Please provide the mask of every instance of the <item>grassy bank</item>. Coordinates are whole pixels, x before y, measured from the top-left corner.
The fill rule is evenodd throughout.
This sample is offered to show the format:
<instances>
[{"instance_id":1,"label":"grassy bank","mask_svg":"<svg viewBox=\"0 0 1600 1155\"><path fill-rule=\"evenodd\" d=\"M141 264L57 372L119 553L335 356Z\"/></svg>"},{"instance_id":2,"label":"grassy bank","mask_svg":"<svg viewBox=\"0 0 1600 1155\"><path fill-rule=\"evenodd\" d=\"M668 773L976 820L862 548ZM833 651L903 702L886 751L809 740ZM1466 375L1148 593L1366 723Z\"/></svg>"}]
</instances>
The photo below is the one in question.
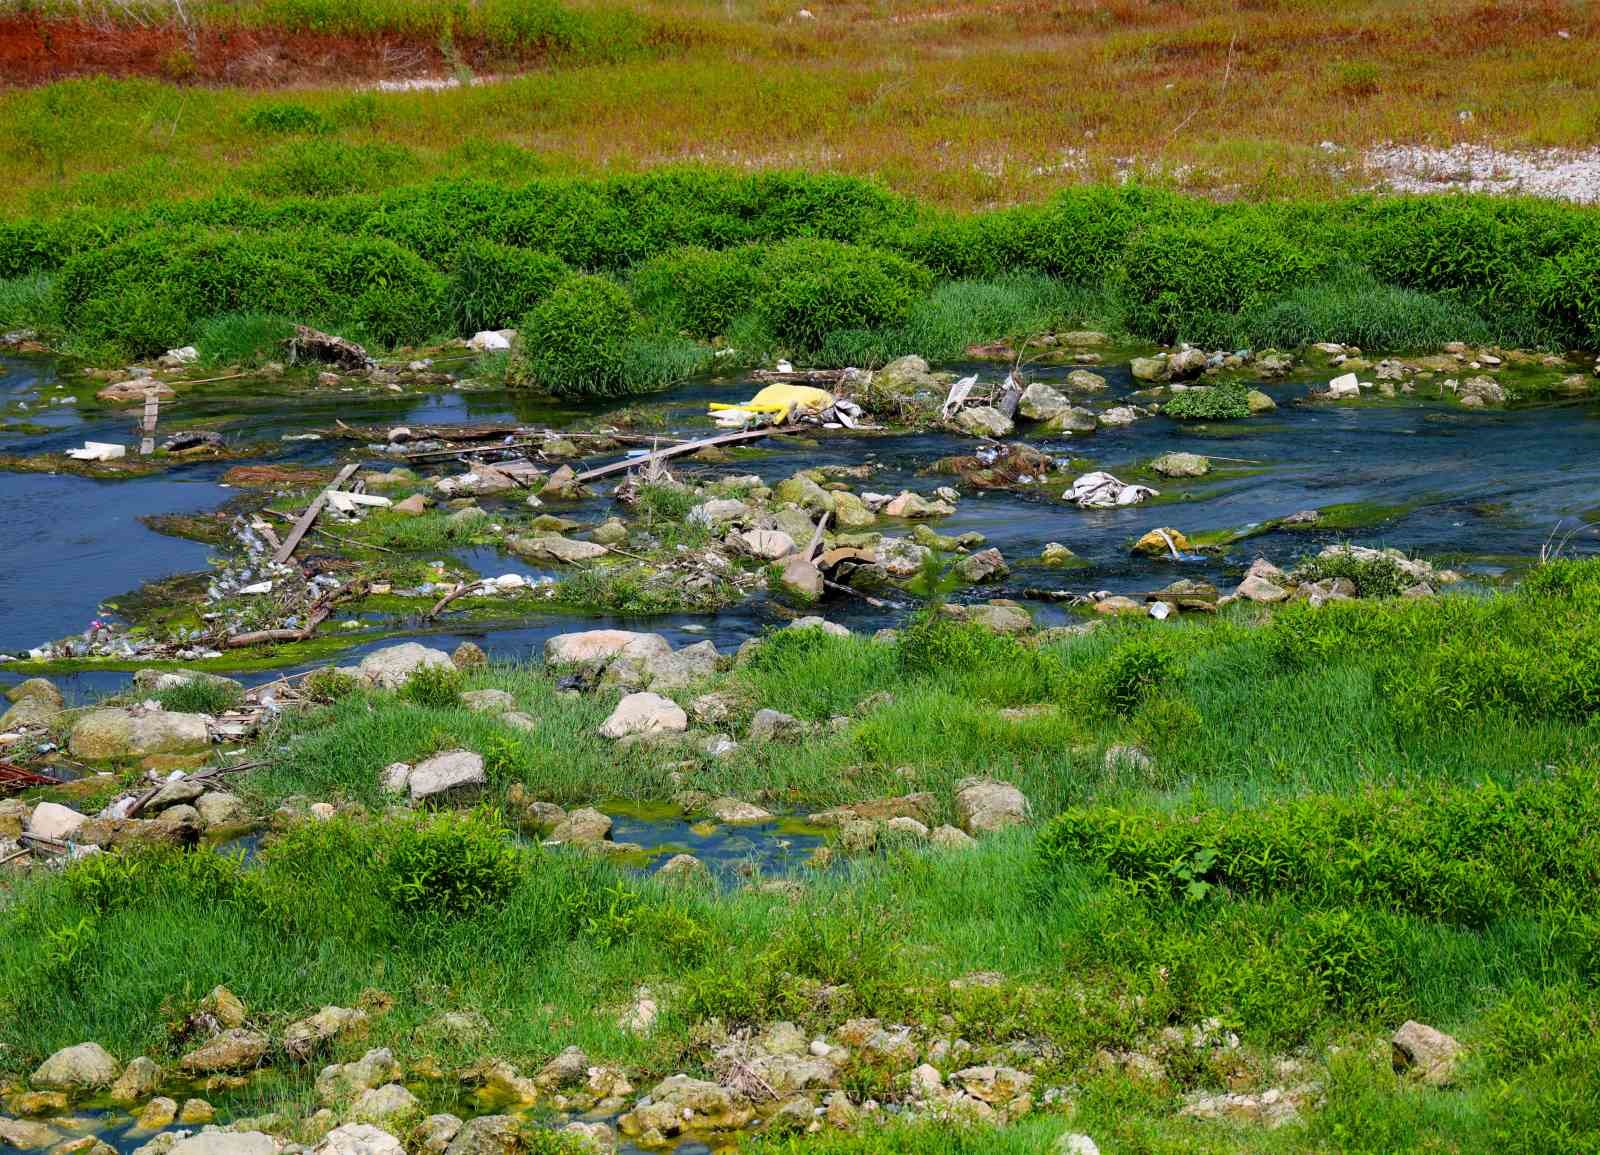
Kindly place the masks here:
<instances>
[{"instance_id":1,"label":"grassy bank","mask_svg":"<svg viewBox=\"0 0 1600 1155\"><path fill-rule=\"evenodd\" d=\"M960 356L966 344L1096 323L1164 344L1186 338L1213 348L1336 340L1401 351L1467 338L1521 346L1581 347L1599 345L1600 212L1536 201L1481 198L1403 198L1223 205L1143 187L1070 189L1043 204L972 214L949 213L851 178L686 169L596 181L542 178L522 183L465 179L361 193L386 166L406 169L404 154L381 147L306 139L242 181L247 192L163 202L142 210L85 209L0 224L0 325L40 327L73 350L100 357L144 356L200 339L212 358L272 355L290 320L325 325L383 348L469 334L479 326L518 326L525 339L508 364L512 383L589 396L650 390L709 366L714 345L757 359L782 354L824 364L875 363L912 351L936 359Z\"/></svg>"},{"instance_id":2,"label":"grassy bank","mask_svg":"<svg viewBox=\"0 0 1600 1155\"><path fill-rule=\"evenodd\" d=\"M0 1040L5 1069L24 1072L51 1050L92 1037L120 1055L175 1056L185 1045L171 1026L218 982L243 997L256 1023L275 1029L327 1003L373 1008L371 1035L346 1049L390 1045L414 1073L496 1055L530 1070L568 1044L625 1067L637 1085L678 1070L710 1070L727 1031L790 1019L815 1036L862 1015L912 1025L923 1041L963 1037L976 1049L939 1067L1005 1055L1063 1098L1002 1138L918 1125L891 1135L900 1150L1021 1150L1064 1129L1092 1133L1104 1151L1583 1150L1600 1114L1594 985L1600 936L1587 899L1600 879L1593 755L1600 680L1592 639L1600 567L1553 563L1510 593L1241 612L1182 626L1124 622L1037 645L928 619L889 642L780 630L733 668L675 695L718 691L740 749L721 758L700 752L698 737L620 750L594 733L617 693L563 694L543 671L494 667L392 693L356 692L287 722L263 741L268 762L245 783L259 810L294 797L334 801L341 814L329 822L288 821L249 865L209 853L108 856L11 881L0 959ZM507 841L530 799L577 805L735 796L787 811L928 790L944 822L958 778L977 773L1016 783L1030 798L1033 822L949 852L881 831L877 850L777 891L647 882L598 857ZM450 816L380 816L379 768L462 745L486 755L489 809ZM1469 1050L1450 1089L1428 1088L1391 1072L1386 1036L1409 1017L1452 1032ZM1280 1128L1198 1121L1180 1113L1206 1095L1310 1084L1298 1119ZM905 1099L907 1068L860 1054L843 1071L852 1098ZM530 734L460 707L454 694L471 687L504 688L538 725ZM290 1067L240 1093L239 1112L303 1102L309 1074ZM814 728L803 739L747 740L743 724L759 706L789 711ZM758 1150L881 1151L883 1133L757 1142ZM616 1025L642 982L662 999L659 1027L644 1037ZM1176 1046L1163 1030L1213 1020L1240 1043ZM438 1015L456 1009L484 1016L467 1038L441 1030ZM416 1075L431 1107L456 1102L455 1082ZM974 971L1002 977L951 985Z\"/></svg>"},{"instance_id":3,"label":"grassy bank","mask_svg":"<svg viewBox=\"0 0 1600 1155\"><path fill-rule=\"evenodd\" d=\"M23 128L6 155L0 204L90 197L132 205L154 189L221 188L233 165L261 160L274 138L250 132L253 113L275 99L248 91L196 89L189 84L292 85L421 73L449 76L463 64L486 74L539 65L541 72L503 84L448 93L353 99L346 91L295 95L343 133L416 148L424 175L505 162L530 145L558 171L604 173L700 159L750 168L823 168L870 177L959 208L1038 199L1068 185L1132 175L1233 197L1342 193L1383 175L1365 171L1360 150L1385 141L1588 148L1595 137L1591 62L1600 30L1594 10L1576 0L1429 0L1401 5L1375 0L1270 0L1242 7L1227 0L947 6L935 12L909 1L835 4L805 20L796 5L670 0L628 5L505 0L484 3L290 0L190 4L138 3L48 3L12 0L0 10L28 17L10 35L30 34L34 12L64 18L36 75L102 71L179 81L0 95L0 119ZM17 75L27 78L37 61L19 53ZM264 49L273 57L269 68L250 59ZM130 140L143 163L127 168ZM53 100L58 120L39 114ZM342 70L318 62L331 53Z\"/></svg>"}]
</instances>

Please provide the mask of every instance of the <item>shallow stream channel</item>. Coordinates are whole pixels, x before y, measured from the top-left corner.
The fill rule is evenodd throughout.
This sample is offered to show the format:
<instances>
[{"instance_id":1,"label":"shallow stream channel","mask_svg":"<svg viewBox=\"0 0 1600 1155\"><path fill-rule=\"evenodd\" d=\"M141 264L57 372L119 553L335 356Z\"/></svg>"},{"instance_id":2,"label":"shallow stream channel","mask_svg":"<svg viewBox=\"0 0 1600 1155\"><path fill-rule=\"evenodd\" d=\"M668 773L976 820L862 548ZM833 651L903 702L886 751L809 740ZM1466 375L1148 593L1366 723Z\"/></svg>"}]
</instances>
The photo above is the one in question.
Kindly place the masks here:
<instances>
[{"instance_id":1,"label":"shallow stream channel","mask_svg":"<svg viewBox=\"0 0 1600 1155\"><path fill-rule=\"evenodd\" d=\"M1600 513L1600 403L1589 397L1475 409L1422 394L1343 405L1311 402L1335 371L1256 383L1278 402L1273 412L1226 422L1181 422L1158 415L1084 435L1040 436L1022 424L1016 437L1058 460L1048 482L981 490L929 469L939 458L977 453L986 443L955 431L823 430L753 442L724 464L673 462L674 476L696 482L755 473L772 486L801 468L873 466L862 487L891 494L957 484L962 496L953 514L930 523L940 535L980 534L1011 566L1002 581L952 591L951 601L1016 598L1044 625L1064 623L1074 612L1038 591L1145 593L1187 576L1229 589L1258 555L1284 567L1334 541L1398 547L1487 582L1514 571L1569 534L1568 553L1591 553L1597 541L1587 522ZM208 571L220 548L155 531L140 520L158 514L208 514L242 495L220 481L229 468L253 461L322 468L346 459L384 470L397 462L352 440L311 436L332 426L459 425L506 422L580 431L594 428L622 404L577 409L501 388L407 393L259 390L248 380L185 394L161 407L168 427L216 429L231 446L261 446L261 456L179 464L150 475L105 480L59 473L0 470L7 544L0 567L0 651L12 654L83 631L149 582ZM399 639L446 647L472 639L497 660L536 658L548 636L577 629L613 626L662 632L675 646L708 639L725 651L796 614L760 593L715 613L628 617L536 608L503 620L367 616L341 632L340 662ZM135 411L100 404L52 357L0 355L0 455L31 457L101 440L137 446ZM689 438L713 434L707 402L745 400L761 386L741 375L695 381L629 405L652 409L651 433ZM1143 505L1083 510L1062 498L1074 474L1101 469L1162 490ZM877 601L832 594L816 611L857 631L897 625L919 601L892 590ZM487 546L439 554L489 577L515 572L532 581L558 573ZM1129 545L1154 526L1174 526L1192 539L1225 546L1182 559L1134 556ZM83 701L120 689L131 675L125 666L50 671L69 696ZM1151 460L1176 450L1210 456L1213 470L1205 477L1169 480L1147 472ZM592 497L560 507L561 515L592 526L614 513L614 477L596 484ZM1110 387L1093 399L1098 408L1120 404L1140 387L1124 362L1095 366ZM280 675L242 656L235 672L222 660L207 667L251 683ZM1065 571L1037 561L1051 541L1069 546L1079 563ZM1320 525L1266 525L1309 508L1324 513ZM1005 367L987 363L943 367L996 380ZM1060 383L1073 366L1031 368L1031 380Z\"/></svg>"}]
</instances>

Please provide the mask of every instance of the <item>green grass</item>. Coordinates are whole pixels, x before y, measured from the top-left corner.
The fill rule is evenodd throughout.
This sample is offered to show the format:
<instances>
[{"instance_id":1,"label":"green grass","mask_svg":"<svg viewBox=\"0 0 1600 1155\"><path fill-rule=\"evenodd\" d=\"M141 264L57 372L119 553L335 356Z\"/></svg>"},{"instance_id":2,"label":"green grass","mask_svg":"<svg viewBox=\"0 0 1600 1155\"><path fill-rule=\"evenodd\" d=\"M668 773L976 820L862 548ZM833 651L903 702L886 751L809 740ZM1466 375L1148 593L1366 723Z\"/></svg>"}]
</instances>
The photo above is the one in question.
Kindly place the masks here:
<instances>
[{"instance_id":1,"label":"green grass","mask_svg":"<svg viewBox=\"0 0 1600 1155\"><path fill-rule=\"evenodd\" d=\"M1118 623L1039 648L930 616L889 642L779 630L735 668L674 696L720 689L734 702L733 735L759 706L819 724L810 736L703 759L692 745L621 750L595 733L619 692L562 695L542 669L495 666L398 694L359 689L283 722L262 741L267 764L240 784L264 810L291 794L383 811L378 769L460 746L486 754L489 810L445 817L346 817L288 826L248 868L212 855L109 856L11 881L0 958L0 1069L25 1070L54 1048L92 1038L120 1054L177 1055L168 1024L221 981L270 1026L380 990L395 1000L360 1043L457 1065L489 1053L530 1069L569 1043L627 1067L641 1091L665 1073L706 1070L719 1031L787 1019L824 1035L852 1016L874 1016L973 1044L973 1062L1027 1039L1037 1088L1064 1087L1071 1103L997 1134L911 1120L803 1141L824 1153L896 1149L940 1155L1030 1149L1070 1129L1113 1151L1486 1150L1582 1152L1599 1117L1599 924L1587 907L1600 873L1595 827L1593 617L1600 562L1545 565L1509 594L1282 608L1265 621L1249 606L1198 623ZM505 840L526 799L652 808L681 791L736 795L787 811L928 789L946 821L956 780L977 772L1016 782L1030 798L1035 822L947 854L895 842L837 872L803 876L799 895L666 888L599 860ZM1195 1122L1177 1115L1193 1093L1289 1084L1315 1078L1325 1093L1299 1123L1274 1131ZM1395 1078L1383 1039L1407 1017L1451 1031L1470 1048L1455 1089L1435 1092ZM1160 1030L1215 1017L1242 1039L1239 1049L1168 1053L1158 1082L1103 1070L1102 1050L1161 1053ZM530 735L459 707L456 691L503 687L539 725ZM642 1039L612 1025L641 981L666 994L661 1027ZM903 1096L903 1071L857 1060L842 1075L856 1098ZM240 1109L305 1101L309 1074L290 1068L240 1099ZM469 1045L441 1039L429 1019L449 1008L482 1012L487 1033ZM1151 764L1104 761L1106 746L1136 741ZM948 980L977 970L1001 972L999 986L953 989ZM769 1136L752 1149L789 1155L802 1141ZM667 516L678 494L663 488L646 499ZM1274 1073L1286 1055L1303 1065L1299 1077Z\"/></svg>"}]
</instances>

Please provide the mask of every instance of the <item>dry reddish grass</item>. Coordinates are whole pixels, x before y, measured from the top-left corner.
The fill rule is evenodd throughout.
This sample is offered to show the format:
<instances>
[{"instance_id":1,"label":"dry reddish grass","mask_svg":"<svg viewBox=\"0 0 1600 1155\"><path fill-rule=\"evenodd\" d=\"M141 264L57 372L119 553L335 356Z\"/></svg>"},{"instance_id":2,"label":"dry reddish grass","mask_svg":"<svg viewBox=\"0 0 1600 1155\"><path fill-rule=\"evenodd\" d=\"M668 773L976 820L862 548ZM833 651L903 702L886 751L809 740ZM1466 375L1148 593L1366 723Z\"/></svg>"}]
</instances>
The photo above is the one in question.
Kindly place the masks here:
<instances>
[{"instance_id":1,"label":"dry reddish grass","mask_svg":"<svg viewBox=\"0 0 1600 1155\"><path fill-rule=\"evenodd\" d=\"M894 187L963 208L1038 198L1065 184L1133 175L1224 197L1326 195L1361 185L1364 175L1348 164L1361 147L1386 140L1446 144L1483 140L1510 147L1585 146L1600 138L1600 9L1581 0L1010 0L996 3L914 3L908 0L811 0L816 19L796 14L806 0L649 0L636 9L652 26L657 54L628 62L530 71L514 82L463 92L387 97L377 133L423 153L422 172L449 170L444 154L462 135L534 148L560 165L599 172L694 160L754 167L801 167L879 176ZM250 76L227 58L229 43L256 43L274 29L256 24L255 39L219 35L203 45L196 74L202 80L321 86L331 59L348 76L440 69L435 36L409 32L417 50L409 58L392 31L369 28L330 53L314 32L284 32L268 77ZM194 95L184 122L170 140L149 146L180 161L240 162L269 143L239 139L222 110L252 98L221 92ZM103 58L61 56L61 71L88 67L149 74L147 65L118 63L110 40ZM236 25L251 5L213 6L200 21ZM9 200L37 191L49 174L18 172ZM79 166L100 169L91 130ZM494 46L476 45L474 58L494 60ZM362 54L382 46L389 65Z\"/></svg>"}]
</instances>

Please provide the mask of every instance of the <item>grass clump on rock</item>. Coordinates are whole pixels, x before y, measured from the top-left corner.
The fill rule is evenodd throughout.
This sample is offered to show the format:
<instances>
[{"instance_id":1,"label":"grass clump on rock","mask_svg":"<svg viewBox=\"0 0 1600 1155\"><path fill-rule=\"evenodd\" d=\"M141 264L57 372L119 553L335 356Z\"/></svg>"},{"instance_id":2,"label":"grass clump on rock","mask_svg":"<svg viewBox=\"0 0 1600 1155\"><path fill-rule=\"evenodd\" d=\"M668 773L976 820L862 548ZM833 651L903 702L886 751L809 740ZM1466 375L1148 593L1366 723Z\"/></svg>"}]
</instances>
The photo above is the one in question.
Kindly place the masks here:
<instances>
[{"instance_id":1,"label":"grass clump on rock","mask_svg":"<svg viewBox=\"0 0 1600 1155\"><path fill-rule=\"evenodd\" d=\"M1193 387L1176 393L1163 404L1161 411L1164 415L1181 420L1233 420L1248 417L1251 413L1246 386L1234 383L1212 386Z\"/></svg>"}]
</instances>

